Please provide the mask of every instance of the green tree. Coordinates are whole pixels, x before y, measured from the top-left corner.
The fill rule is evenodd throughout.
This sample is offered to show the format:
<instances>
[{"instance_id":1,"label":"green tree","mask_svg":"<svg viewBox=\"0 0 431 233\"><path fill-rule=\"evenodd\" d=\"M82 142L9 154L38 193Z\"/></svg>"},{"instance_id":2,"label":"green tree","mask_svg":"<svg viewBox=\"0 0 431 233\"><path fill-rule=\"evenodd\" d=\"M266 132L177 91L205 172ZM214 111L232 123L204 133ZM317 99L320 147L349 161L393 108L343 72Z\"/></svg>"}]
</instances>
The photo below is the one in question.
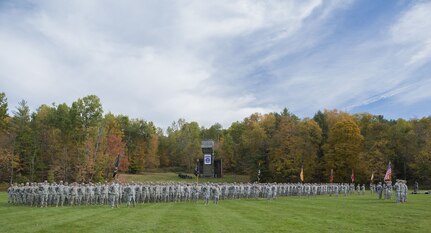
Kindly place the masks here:
<instances>
[{"instance_id":1,"label":"green tree","mask_svg":"<svg viewBox=\"0 0 431 233\"><path fill-rule=\"evenodd\" d=\"M0 93L0 132L5 129L6 129L8 113L7 115L8 108L8 106L7 99L5 93L1 92Z\"/></svg>"},{"instance_id":2,"label":"green tree","mask_svg":"<svg viewBox=\"0 0 431 233\"><path fill-rule=\"evenodd\" d=\"M12 126L16 136L14 142L14 153L12 154L16 154L20 157L22 172L17 174L23 175L23 180L27 181L31 171L31 164L34 147L33 143L34 143L32 132L30 125L30 110L25 100L19 101L19 103L15 111L13 111Z\"/></svg>"}]
</instances>

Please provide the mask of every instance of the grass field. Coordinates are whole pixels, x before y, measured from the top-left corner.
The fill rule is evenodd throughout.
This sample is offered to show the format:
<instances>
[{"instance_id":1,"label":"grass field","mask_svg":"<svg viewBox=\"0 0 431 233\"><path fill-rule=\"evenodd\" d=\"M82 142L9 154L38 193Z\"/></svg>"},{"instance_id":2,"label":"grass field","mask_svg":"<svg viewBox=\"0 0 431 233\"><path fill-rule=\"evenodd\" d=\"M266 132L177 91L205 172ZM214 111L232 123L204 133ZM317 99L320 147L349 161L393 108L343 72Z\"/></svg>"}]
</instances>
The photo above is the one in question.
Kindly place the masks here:
<instances>
[{"instance_id":1,"label":"grass field","mask_svg":"<svg viewBox=\"0 0 431 233\"><path fill-rule=\"evenodd\" d=\"M181 173L188 175L193 179L183 179L178 177L178 173L168 172L149 172L135 175L131 174L120 174L119 176L120 180L129 182L133 181L138 182L163 182L167 181L182 182L186 182L190 183L192 182L196 182L196 177L192 174ZM199 183L206 182L215 182L219 183L224 182L230 183L237 182L249 182L249 177L245 175L230 175L226 174L221 178L213 179L215 178L199 178Z\"/></svg>"},{"instance_id":2,"label":"grass field","mask_svg":"<svg viewBox=\"0 0 431 233\"><path fill-rule=\"evenodd\" d=\"M225 200L216 205L205 206L200 202L196 204L190 203L171 203L141 204L134 208L127 208L123 206L115 210L105 206L62 207L39 208L19 206L8 206L6 192L0 192L0 232L103 232L240 232L431 232L431 195L408 195L408 203L402 204L396 204L392 201L380 201L369 194L363 196L335 197L323 196L314 198L296 197L287 197L279 198L273 201L261 200Z\"/></svg>"}]
</instances>

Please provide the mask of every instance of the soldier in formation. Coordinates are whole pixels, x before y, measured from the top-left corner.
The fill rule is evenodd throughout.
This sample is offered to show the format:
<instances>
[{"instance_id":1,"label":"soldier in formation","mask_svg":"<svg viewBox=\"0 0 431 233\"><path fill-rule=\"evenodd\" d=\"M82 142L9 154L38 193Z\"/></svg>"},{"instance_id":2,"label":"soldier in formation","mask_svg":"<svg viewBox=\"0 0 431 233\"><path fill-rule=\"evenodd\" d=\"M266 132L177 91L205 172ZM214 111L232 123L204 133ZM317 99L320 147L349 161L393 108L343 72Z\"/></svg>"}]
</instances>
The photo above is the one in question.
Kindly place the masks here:
<instances>
[{"instance_id":1,"label":"soldier in formation","mask_svg":"<svg viewBox=\"0 0 431 233\"><path fill-rule=\"evenodd\" d=\"M270 201L275 199L280 196L303 196L309 198L315 197L319 195L333 195L337 197L340 195L346 196L354 193L365 194L365 186L351 184L343 183L325 183L321 184L313 183L220 183L217 184L211 183L192 184L171 182L157 183L133 183L135 182L121 184L117 182L107 183L74 183L68 184L61 181L58 183L51 183L46 182L40 183L15 184L8 189L8 203L15 205L25 205L41 207L54 206L109 205L113 208L118 208L120 204L125 204L128 206L135 206L139 203L178 202L191 202L195 203L201 200L206 204L213 203L218 204L219 200L232 199L255 199L262 198Z\"/></svg>"},{"instance_id":2,"label":"soldier in formation","mask_svg":"<svg viewBox=\"0 0 431 233\"><path fill-rule=\"evenodd\" d=\"M372 183L370 183L370 189L371 195L374 195L372 194L376 192L376 185Z\"/></svg>"},{"instance_id":3,"label":"soldier in formation","mask_svg":"<svg viewBox=\"0 0 431 233\"><path fill-rule=\"evenodd\" d=\"M379 182L376 188L376 189L379 199L382 199L383 187L381 182Z\"/></svg>"},{"instance_id":4,"label":"soldier in formation","mask_svg":"<svg viewBox=\"0 0 431 233\"><path fill-rule=\"evenodd\" d=\"M394 185L396 201L396 203L403 203L407 201L407 196L408 188L405 180L397 180L395 184Z\"/></svg>"}]
</instances>

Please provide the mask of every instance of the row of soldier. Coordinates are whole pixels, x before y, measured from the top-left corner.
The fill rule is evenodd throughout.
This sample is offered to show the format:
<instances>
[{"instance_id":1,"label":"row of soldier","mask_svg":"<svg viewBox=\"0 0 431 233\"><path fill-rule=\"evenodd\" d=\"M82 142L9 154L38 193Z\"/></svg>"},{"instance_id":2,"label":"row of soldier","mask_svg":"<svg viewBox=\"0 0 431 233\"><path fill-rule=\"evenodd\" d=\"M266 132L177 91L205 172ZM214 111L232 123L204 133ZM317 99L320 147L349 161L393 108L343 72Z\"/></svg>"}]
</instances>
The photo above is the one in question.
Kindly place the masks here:
<instances>
[{"instance_id":1,"label":"row of soldier","mask_svg":"<svg viewBox=\"0 0 431 233\"><path fill-rule=\"evenodd\" d=\"M403 203L407 201L408 186L406 185L406 181L404 180L396 180L396 182L393 186L391 181L384 182L384 183L380 182L376 185L377 184L370 184L370 188L371 192L372 193L376 192L378 196L379 199L389 200L393 199L392 198L393 193L395 189L395 199L396 203Z\"/></svg>"},{"instance_id":2,"label":"row of soldier","mask_svg":"<svg viewBox=\"0 0 431 233\"><path fill-rule=\"evenodd\" d=\"M290 183L223 183L219 184L211 183L196 184L174 183L129 183L121 184L117 182L108 183L86 184L82 184L74 183L70 184L61 182L50 184L46 181L42 183L15 184L8 189L9 196L8 203L14 204L44 207L48 206L109 204L113 207L118 207L118 204L125 203L129 206L138 203L161 202L182 202L186 201L195 202L202 199L206 205L211 199L216 205L219 199L262 198L273 199L279 196L307 196L326 195L326 194L338 196L340 194L346 196L354 193L361 194L365 194L365 185L357 185L356 190L354 184L312 184Z\"/></svg>"}]
</instances>

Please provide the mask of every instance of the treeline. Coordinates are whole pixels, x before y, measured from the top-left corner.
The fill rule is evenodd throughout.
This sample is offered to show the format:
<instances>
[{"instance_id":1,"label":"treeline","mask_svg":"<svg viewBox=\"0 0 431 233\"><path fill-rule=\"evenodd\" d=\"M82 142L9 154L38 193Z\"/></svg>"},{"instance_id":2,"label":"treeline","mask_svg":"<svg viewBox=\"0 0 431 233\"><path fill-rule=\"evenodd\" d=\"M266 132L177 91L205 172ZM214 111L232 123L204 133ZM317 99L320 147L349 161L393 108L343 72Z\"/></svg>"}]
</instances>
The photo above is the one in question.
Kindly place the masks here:
<instances>
[{"instance_id":1,"label":"treeline","mask_svg":"<svg viewBox=\"0 0 431 233\"><path fill-rule=\"evenodd\" d=\"M431 118L387 120L382 116L377 116L366 113L352 114L335 110L318 111L312 119L308 118L301 119L285 109L281 113L254 114L240 121L235 122L225 130L217 123L208 128L202 127L196 122L188 122L180 118L164 131L151 122L140 119L131 119L127 116L104 113L100 100L97 96L91 95L78 99L69 106L65 104L42 105L34 112L30 112L26 101L21 101L9 117L8 112L8 103L4 93L0 93L0 182L10 182L11 178L17 182L47 180L84 181L96 181L108 180L111 176L116 157L120 154L120 172L137 173L156 168L175 167L183 171L191 172L194 168L196 159L202 157L200 145L202 139L213 139L216 143L215 156L223 160L224 173L245 174L250 175L253 180L257 180L257 170L261 171L260 181L297 182L303 165L305 182L329 182L331 168L334 172L334 182L349 182L353 169L356 182L369 182L373 172L375 182L382 179L390 160L394 178L408 179L410 183L416 180L425 185L431 185Z\"/></svg>"}]
</instances>

